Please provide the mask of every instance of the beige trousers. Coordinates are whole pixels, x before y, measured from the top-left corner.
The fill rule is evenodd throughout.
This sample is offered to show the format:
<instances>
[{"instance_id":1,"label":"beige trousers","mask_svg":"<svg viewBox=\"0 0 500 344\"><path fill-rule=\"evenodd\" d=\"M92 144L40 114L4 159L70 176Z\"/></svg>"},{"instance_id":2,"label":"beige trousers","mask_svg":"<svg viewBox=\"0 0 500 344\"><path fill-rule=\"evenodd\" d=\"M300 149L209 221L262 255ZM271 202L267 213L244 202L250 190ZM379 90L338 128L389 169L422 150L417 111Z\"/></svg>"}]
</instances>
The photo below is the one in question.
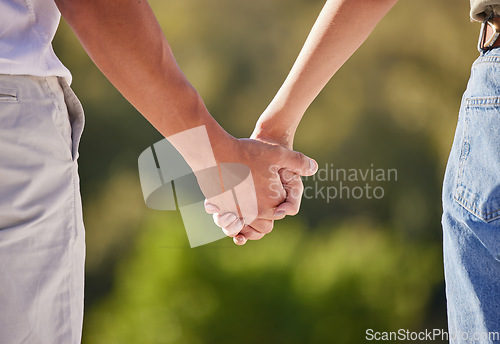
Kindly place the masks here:
<instances>
[{"instance_id":1,"label":"beige trousers","mask_svg":"<svg viewBox=\"0 0 500 344\"><path fill-rule=\"evenodd\" d=\"M41 77L0 75L0 343L12 344L25 343L67 344L80 343L82 330L83 308L84 260L85 254L84 232L77 166L78 144L84 123L83 110L77 98L64 80L56 77Z\"/></svg>"}]
</instances>

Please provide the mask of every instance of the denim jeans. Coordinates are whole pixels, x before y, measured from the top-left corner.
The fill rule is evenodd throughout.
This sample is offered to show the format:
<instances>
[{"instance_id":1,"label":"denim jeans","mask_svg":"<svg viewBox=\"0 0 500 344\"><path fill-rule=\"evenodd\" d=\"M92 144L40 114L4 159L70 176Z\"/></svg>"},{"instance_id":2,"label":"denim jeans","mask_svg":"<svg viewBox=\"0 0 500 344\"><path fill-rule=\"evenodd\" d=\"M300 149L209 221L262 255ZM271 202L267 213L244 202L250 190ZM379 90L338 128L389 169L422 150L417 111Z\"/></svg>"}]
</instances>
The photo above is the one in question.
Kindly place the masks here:
<instances>
[{"instance_id":1,"label":"denim jeans","mask_svg":"<svg viewBox=\"0 0 500 344\"><path fill-rule=\"evenodd\" d=\"M442 219L443 231L444 260L449 333L450 343L500 343L500 140L500 48L483 51L472 67L470 80L463 96L454 140L445 175L443 190L443 215Z\"/></svg>"}]
</instances>

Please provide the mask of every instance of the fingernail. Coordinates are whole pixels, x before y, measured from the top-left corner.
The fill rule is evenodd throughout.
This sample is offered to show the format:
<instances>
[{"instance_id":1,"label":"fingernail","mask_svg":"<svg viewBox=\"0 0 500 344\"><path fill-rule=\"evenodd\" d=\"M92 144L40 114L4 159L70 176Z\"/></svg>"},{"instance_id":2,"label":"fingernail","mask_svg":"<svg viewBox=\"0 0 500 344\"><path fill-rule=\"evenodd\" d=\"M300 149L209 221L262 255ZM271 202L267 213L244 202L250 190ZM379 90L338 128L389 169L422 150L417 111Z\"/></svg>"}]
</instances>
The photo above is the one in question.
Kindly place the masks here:
<instances>
[{"instance_id":1,"label":"fingernail","mask_svg":"<svg viewBox=\"0 0 500 344\"><path fill-rule=\"evenodd\" d=\"M212 204L206 204L205 207L206 212L211 213L217 213L219 212L219 208L216 206Z\"/></svg>"},{"instance_id":2,"label":"fingernail","mask_svg":"<svg viewBox=\"0 0 500 344\"><path fill-rule=\"evenodd\" d=\"M240 219L239 219L235 226L235 230L237 230L239 232L244 226L244 222Z\"/></svg>"},{"instance_id":3,"label":"fingernail","mask_svg":"<svg viewBox=\"0 0 500 344\"><path fill-rule=\"evenodd\" d=\"M312 171L316 171L317 167L317 163L313 160L311 159L309 160L310 164L310 170Z\"/></svg>"},{"instance_id":4,"label":"fingernail","mask_svg":"<svg viewBox=\"0 0 500 344\"><path fill-rule=\"evenodd\" d=\"M236 218L236 215L234 213L230 213L230 214L224 216L225 218L224 220L229 224L233 222Z\"/></svg>"},{"instance_id":5,"label":"fingernail","mask_svg":"<svg viewBox=\"0 0 500 344\"><path fill-rule=\"evenodd\" d=\"M236 244L241 245L239 244L244 244L245 242L245 238L242 236L241 235L234 237L233 240Z\"/></svg>"},{"instance_id":6,"label":"fingernail","mask_svg":"<svg viewBox=\"0 0 500 344\"><path fill-rule=\"evenodd\" d=\"M286 215L286 211L284 210L277 210L274 214L275 217L281 217L285 215Z\"/></svg>"}]
</instances>

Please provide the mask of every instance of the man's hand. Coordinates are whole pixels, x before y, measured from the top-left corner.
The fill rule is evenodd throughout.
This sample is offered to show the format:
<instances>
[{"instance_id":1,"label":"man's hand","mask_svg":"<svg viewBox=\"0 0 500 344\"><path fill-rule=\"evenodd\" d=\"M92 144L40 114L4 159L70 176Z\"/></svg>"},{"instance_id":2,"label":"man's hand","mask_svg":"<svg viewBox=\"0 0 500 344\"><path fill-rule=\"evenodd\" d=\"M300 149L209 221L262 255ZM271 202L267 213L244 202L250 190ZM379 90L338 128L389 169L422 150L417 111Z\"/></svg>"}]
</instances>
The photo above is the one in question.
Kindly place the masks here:
<instances>
[{"instance_id":1,"label":"man's hand","mask_svg":"<svg viewBox=\"0 0 500 344\"><path fill-rule=\"evenodd\" d=\"M309 176L315 173L317 169L317 163L301 153L296 152L270 140L254 135L255 139L238 139L238 150L232 153L238 157L237 162L248 166L251 170L258 206L257 218L249 223L245 218L244 212L239 213L223 205L225 200L213 198L206 200L205 207L207 212L214 215L214 222L221 227L226 235L234 237L235 244L243 245L247 240L258 240L271 231L273 227L274 220L281 219L288 215L294 215L298 212L303 188L300 176ZM247 194L247 198L253 195Z\"/></svg>"}]
</instances>

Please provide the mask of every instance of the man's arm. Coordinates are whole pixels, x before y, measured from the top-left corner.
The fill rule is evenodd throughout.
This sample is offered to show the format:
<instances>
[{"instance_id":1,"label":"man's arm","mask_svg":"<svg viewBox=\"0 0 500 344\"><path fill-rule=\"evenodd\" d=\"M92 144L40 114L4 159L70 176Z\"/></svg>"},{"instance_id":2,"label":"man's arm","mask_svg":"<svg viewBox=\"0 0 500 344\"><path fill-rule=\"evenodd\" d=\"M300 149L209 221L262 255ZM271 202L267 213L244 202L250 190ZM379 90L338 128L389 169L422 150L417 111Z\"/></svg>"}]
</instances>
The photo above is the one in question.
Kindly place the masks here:
<instances>
[{"instance_id":1,"label":"man's arm","mask_svg":"<svg viewBox=\"0 0 500 344\"><path fill-rule=\"evenodd\" d=\"M336 72L359 47L369 35L377 24L398 0L328 0L321 12L289 74L274 98L259 119L252 137L280 144L291 149L296 130L303 115L309 106L326 84Z\"/></svg>"},{"instance_id":2,"label":"man's arm","mask_svg":"<svg viewBox=\"0 0 500 344\"><path fill-rule=\"evenodd\" d=\"M277 198L275 192L269 188L270 181L276 179L279 169L272 169L271 164L291 169L303 175L309 175L316 172L310 168L309 159L302 154L288 150L276 145L250 140L237 140L223 130L208 112L200 96L187 80L179 68L169 45L147 1L141 0L55 0L60 12L74 31L85 50L97 66L126 99L162 134L167 137L194 170L211 167L222 162L241 163L250 167L255 185L258 204L258 216L268 221L275 219L273 211L276 206L285 200L286 194L284 189ZM189 136L189 129L197 128L204 126L208 135L210 148L196 144L198 138L195 134L191 140L174 134L185 133ZM257 221L254 227L244 227L248 236L259 227ZM222 204L220 212L238 212L234 209L224 209ZM262 226L263 233L269 231L269 226ZM207 150L211 150L214 154L203 154ZM255 233L254 238L260 237Z\"/></svg>"},{"instance_id":3,"label":"man's arm","mask_svg":"<svg viewBox=\"0 0 500 344\"><path fill-rule=\"evenodd\" d=\"M142 114L166 137L186 130L205 125L210 137L216 143L229 141L230 137L209 114L200 96L187 80L178 66L171 49L147 1L142 0L55 0L60 11L75 33L85 50L101 71L129 102Z\"/></svg>"}]
</instances>

